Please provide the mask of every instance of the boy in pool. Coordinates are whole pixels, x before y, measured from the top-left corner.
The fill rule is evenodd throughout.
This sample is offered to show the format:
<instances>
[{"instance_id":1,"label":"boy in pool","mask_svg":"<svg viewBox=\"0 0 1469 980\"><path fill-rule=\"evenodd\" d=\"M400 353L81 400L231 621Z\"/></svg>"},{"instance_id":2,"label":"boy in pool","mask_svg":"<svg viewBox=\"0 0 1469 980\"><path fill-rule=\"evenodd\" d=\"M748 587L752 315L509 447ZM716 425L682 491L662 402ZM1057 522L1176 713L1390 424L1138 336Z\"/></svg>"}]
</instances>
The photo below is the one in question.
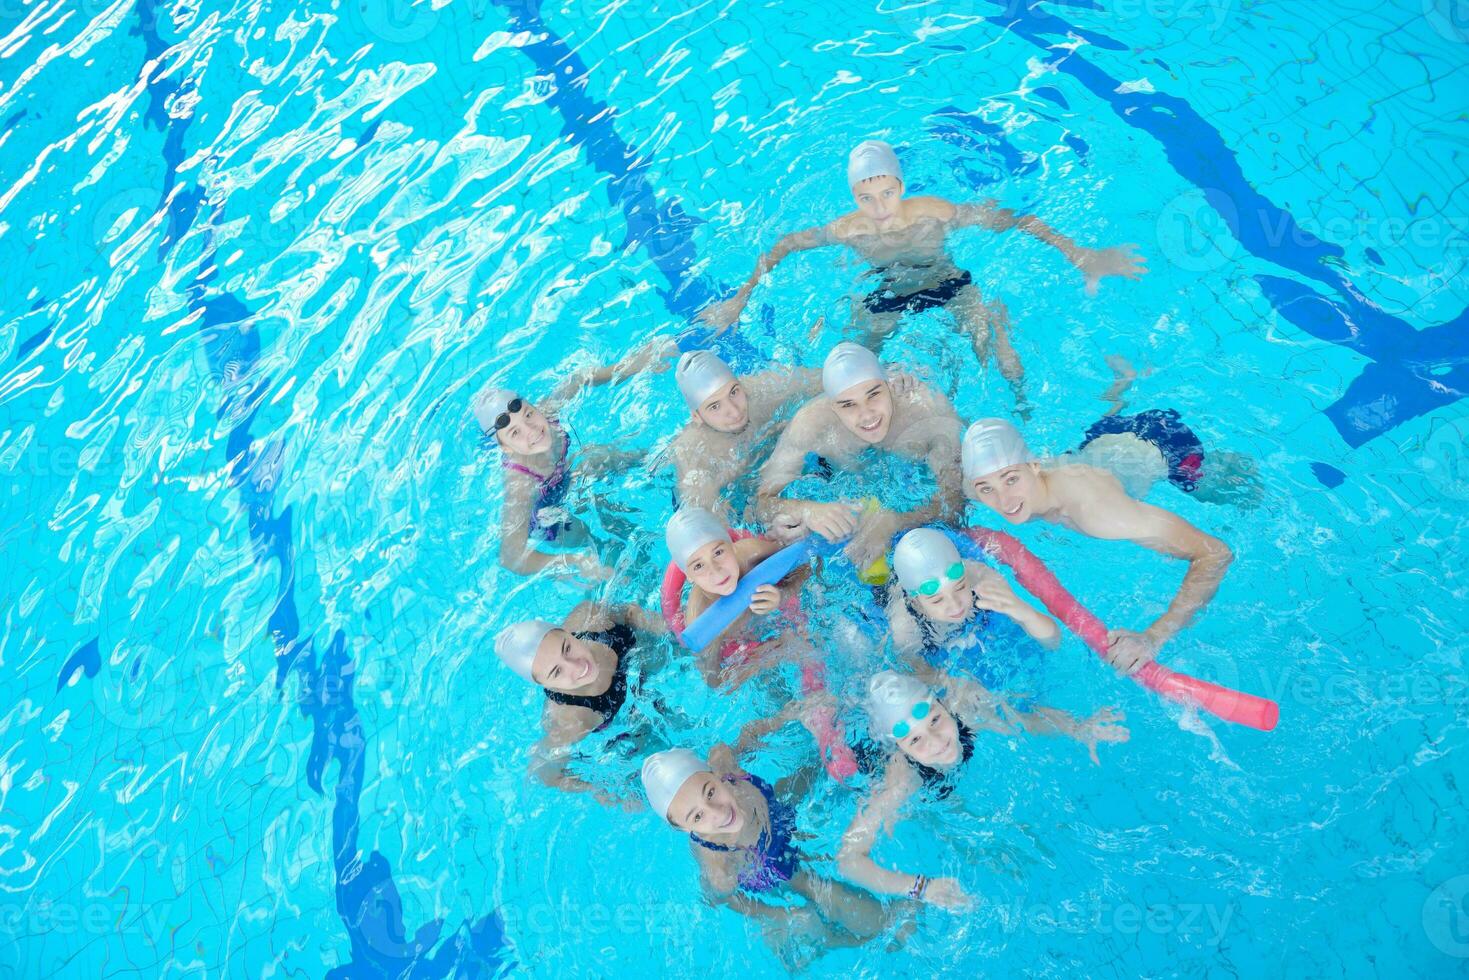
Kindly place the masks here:
<instances>
[{"instance_id":1,"label":"boy in pool","mask_svg":"<svg viewBox=\"0 0 1469 980\"><path fill-rule=\"evenodd\" d=\"M590 579L604 579L611 576L589 544L585 524L568 514L562 505L571 482L570 435L556 420L567 399L584 385L602 385L625 378L643 370L667 370L668 341L655 339L615 365L578 371L561 384L539 408L507 388L491 388L478 395L473 404L473 412L485 437L499 447L504 484L499 555L500 564L511 571L530 575L546 569L577 572ZM629 465L642 457L606 446L584 447L580 461L581 474L590 476ZM535 548L544 543L568 550L562 554L549 554Z\"/></svg>"},{"instance_id":2,"label":"boy in pool","mask_svg":"<svg viewBox=\"0 0 1469 980\"><path fill-rule=\"evenodd\" d=\"M959 465L959 420L947 398L919 383L906 395L895 395L876 356L853 343L840 343L830 352L823 367L823 396L810 401L797 412L761 471L757 502L763 522L784 539L809 530L833 542L852 537L846 548L848 557L862 569L884 554L893 536L903 528L958 518L963 502ZM836 468L852 469L858 466L864 450L878 448L910 460L924 460L938 487L930 502L909 513L882 510L859 519L859 509L848 503L829 503L781 498L780 493L803 474L808 453L814 453Z\"/></svg>"},{"instance_id":3,"label":"boy in pool","mask_svg":"<svg viewBox=\"0 0 1469 980\"><path fill-rule=\"evenodd\" d=\"M1133 245L1102 249L1082 248L1035 217L996 207L996 201L957 205L932 195L905 199L901 166L890 144L870 139L858 145L850 154L846 176L858 210L821 226L787 234L759 260L753 273L733 297L704 309L700 318L721 331L736 322L758 280L791 253L832 245L847 246L872 265L879 280L878 287L866 297L855 319L867 346L875 346L895 329L900 315L944 306L951 311L962 330L969 334L981 366L987 363L992 328L999 368L1016 393L1017 405L1024 406L1023 371L1009 340L1009 318L1003 303L985 304L969 272L958 268L946 248L951 233L974 225L998 232L1017 228L1058 249L1084 276L1088 294L1095 293L1101 278L1112 274L1134 279L1147 271Z\"/></svg>"},{"instance_id":4,"label":"boy in pool","mask_svg":"<svg viewBox=\"0 0 1469 980\"><path fill-rule=\"evenodd\" d=\"M801 945L823 948L859 945L881 932L901 909L886 910L882 905L838 882L820 876L806 867L807 859L796 846L794 799L804 795L811 777L808 769L781 780L774 787L739 767L729 746L720 744L711 749L707 763L688 749L675 748L648 756L642 768L642 780L651 809L672 828L687 833L709 898L750 917L764 920L769 940L781 947L787 939L805 940ZM792 895L804 898L805 905L790 905Z\"/></svg>"},{"instance_id":5,"label":"boy in pool","mask_svg":"<svg viewBox=\"0 0 1469 980\"><path fill-rule=\"evenodd\" d=\"M1063 463L1045 468L1031 456L1019 432L1005 420L993 418L977 421L965 432L962 449L964 492L1015 525L1037 520L1061 525L1095 538L1131 541L1159 553L1186 560L1189 568L1168 609L1143 631L1110 629L1108 661L1128 675L1154 659L1162 646L1183 629L1213 597L1234 556L1229 547L1173 513L1131 498L1114 474L1087 464Z\"/></svg>"},{"instance_id":6,"label":"boy in pool","mask_svg":"<svg viewBox=\"0 0 1469 980\"><path fill-rule=\"evenodd\" d=\"M593 733L607 729L620 713L628 697L628 672L634 658L646 658L649 642L638 649L638 632L650 638L666 635L667 629L661 619L631 605L606 606L585 601L572 610L560 626L539 619L519 622L502 629L495 639L495 654L522 679L542 688L546 700L542 713L543 736L532 752L531 771L546 785L570 791L593 792L600 801L610 804L619 802L604 790L570 774L566 768L570 748Z\"/></svg>"},{"instance_id":7,"label":"boy in pool","mask_svg":"<svg viewBox=\"0 0 1469 980\"><path fill-rule=\"evenodd\" d=\"M682 355L675 370L675 380L692 416L672 443L671 452L676 468L678 501L682 506L708 509L730 519L721 494L734 483L749 473L763 443L783 430L787 420L780 417L788 408L821 392L821 372L816 369L793 368L737 377L723 360L709 350L695 350ZM891 380L896 395L906 394L918 383L907 373L895 372Z\"/></svg>"},{"instance_id":8,"label":"boy in pool","mask_svg":"<svg viewBox=\"0 0 1469 980\"><path fill-rule=\"evenodd\" d=\"M898 587L890 589L885 611L894 646L924 682L936 687L946 685L944 673L964 672L992 691L1006 689L1030 643L1049 650L1060 645L1060 630L1055 621L1020 598L1000 573L979 561L963 559L952 540L943 531L919 527L904 534L894 549L892 564Z\"/></svg>"},{"instance_id":9,"label":"boy in pool","mask_svg":"<svg viewBox=\"0 0 1469 980\"><path fill-rule=\"evenodd\" d=\"M939 878L882 868L871 858L881 830L891 836L905 804L920 791L937 800L948 797L973 754L975 729L986 728L1013 735L1014 727L998 722L981 690L963 685L943 700L915 677L885 670L872 678L868 687L867 710L873 739L885 751L871 792L861 803L844 836L837 861L844 877L878 894L897 895L953 909L967 908L973 902L955 878ZM1046 733L1070 736L1088 747L1093 763L1098 763L1098 742L1124 743L1130 737L1119 713L1104 708L1085 721L1052 709L1038 709L1050 712L1055 721Z\"/></svg>"}]
</instances>

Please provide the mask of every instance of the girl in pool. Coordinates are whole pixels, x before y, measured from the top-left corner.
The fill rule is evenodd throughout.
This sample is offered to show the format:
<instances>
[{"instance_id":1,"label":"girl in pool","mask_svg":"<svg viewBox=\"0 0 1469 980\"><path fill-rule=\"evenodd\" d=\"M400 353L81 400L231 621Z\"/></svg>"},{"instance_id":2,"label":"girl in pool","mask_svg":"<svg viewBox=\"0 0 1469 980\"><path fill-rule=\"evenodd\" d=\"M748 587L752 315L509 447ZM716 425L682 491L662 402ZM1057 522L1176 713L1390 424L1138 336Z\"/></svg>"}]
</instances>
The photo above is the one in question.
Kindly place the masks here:
<instances>
[{"instance_id":1,"label":"girl in pool","mask_svg":"<svg viewBox=\"0 0 1469 980\"><path fill-rule=\"evenodd\" d=\"M483 433L500 448L504 484L499 559L505 568L525 575L546 569L575 571L590 579L604 579L611 576L590 546L587 528L561 506L571 483L571 439L557 419L564 404L581 386L603 385L648 369L659 371L668 369L669 341L659 340L648 343L616 365L579 371L565 381L539 407L509 389L491 388L477 397L472 408ZM590 477L629 466L642 456L605 446L582 447L577 461L580 474ZM536 549L541 545L553 545L564 552L552 555Z\"/></svg>"},{"instance_id":2,"label":"girl in pool","mask_svg":"<svg viewBox=\"0 0 1469 980\"><path fill-rule=\"evenodd\" d=\"M878 894L903 896L948 908L965 908L972 902L956 879L882 868L871 857L880 829L891 834L903 804L920 791L936 799L947 798L973 753L975 728L987 728L1008 733L1014 730L998 720L987 697L977 685L963 684L945 702L914 676L884 670L869 682L867 708L872 736L887 752L876 771L875 787L859 807L844 836L838 860L842 875ZM1126 742L1129 732L1121 725L1122 715L1105 708L1086 720L1071 719L1066 733L1087 745L1095 763L1097 742Z\"/></svg>"},{"instance_id":3,"label":"girl in pool","mask_svg":"<svg viewBox=\"0 0 1469 980\"><path fill-rule=\"evenodd\" d=\"M637 659L646 674L648 642L636 651L639 631L649 640L668 633L661 620L632 605L605 606L583 601L557 626L543 620L521 621L503 629L496 638L495 651L499 659L525 680L542 688L546 698L541 720L544 734L533 753L531 769L546 785L572 791L592 791L604 804L618 802L605 791L567 772L568 748L611 725L623 707L629 694L629 669Z\"/></svg>"},{"instance_id":4,"label":"girl in pool","mask_svg":"<svg viewBox=\"0 0 1469 980\"><path fill-rule=\"evenodd\" d=\"M1055 621L1018 597L1003 575L979 561L962 559L953 541L944 532L931 528L918 528L903 534L894 551L893 567L899 587L890 589L885 611L895 648L925 681L941 687L945 682L938 671L962 671L992 690L1003 689L1016 670L1018 660L1038 647L1054 650L1060 643L1060 630Z\"/></svg>"},{"instance_id":5,"label":"girl in pool","mask_svg":"<svg viewBox=\"0 0 1469 980\"><path fill-rule=\"evenodd\" d=\"M886 911L879 903L835 881L818 876L805 867L805 858L795 844L795 811L791 800L803 796L814 772L808 768L779 781L775 787L739 767L729 746L720 744L711 749L707 763L689 750L676 748L650 755L642 766L642 781L652 810L675 829L686 832L705 887L711 898L749 916L765 919L771 940L801 937L819 948L857 945L880 933L898 910ZM794 893L806 901L800 907L786 904Z\"/></svg>"},{"instance_id":6,"label":"girl in pool","mask_svg":"<svg viewBox=\"0 0 1469 980\"><path fill-rule=\"evenodd\" d=\"M772 636L769 629L754 629L753 617L767 617L779 610L799 628L799 593L810 571L800 565L776 585L762 585L755 590L748 609L697 653L699 669L711 688L728 682L733 689L763 670L786 659L811 655L810 644L796 631L787 629ZM692 622L720 598L734 593L742 577L781 548L779 543L754 536L734 541L722 522L708 510L689 506L676 512L667 525L666 541L673 560L692 585L684 611L684 622Z\"/></svg>"}]
</instances>

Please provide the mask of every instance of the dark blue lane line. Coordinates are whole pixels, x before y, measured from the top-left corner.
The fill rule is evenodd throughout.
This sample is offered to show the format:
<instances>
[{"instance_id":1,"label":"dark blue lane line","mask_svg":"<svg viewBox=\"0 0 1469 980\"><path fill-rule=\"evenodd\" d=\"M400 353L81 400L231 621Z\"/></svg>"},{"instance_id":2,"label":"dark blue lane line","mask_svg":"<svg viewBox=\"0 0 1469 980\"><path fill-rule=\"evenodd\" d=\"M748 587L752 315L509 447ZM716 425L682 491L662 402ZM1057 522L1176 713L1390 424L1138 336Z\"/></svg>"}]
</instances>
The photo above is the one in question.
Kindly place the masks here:
<instances>
[{"instance_id":1,"label":"dark blue lane line","mask_svg":"<svg viewBox=\"0 0 1469 980\"><path fill-rule=\"evenodd\" d=\"M319 659L313 641L302 636L296 598L291 506L275 513L282 447L278 440L258 441L251 431L260 403L270 389L270 379L254 377L262 349L254 311L236 295L213 288L217 273L212 232L222 217L222 204L206 211L204 189L197 185L176 186L177 168L184 162L187 121L168 117L166 105L183 91L180 81L155 77L148 81L150 104L144 120L162 133L166 174L159 205L168 207L168 230L159 252L164 259L197 222L202 230L205 250L195 279L185 289L191 308L203 314L199 328L212 373L222 392L219 417L244 417L228 433L229 482L244 510L259 569L266 574L274 563L279 583L267 626L275 649L277 689L294 673L299 683L298 709L314 726L306 772L309 786L320 795L327 765L337 763L332 822L336 905L350 941L352 961L327 973L328 977L407 976L428 978L494 974L512 963L498 914L470 921L440 942L444 922L436 919L421 926L410 940L406 937L401 901L388 860L375 850L363 855L357 846L367 739L353 700L355 669L343 631L337 630ZM148 62L161 57L169 47L157 30L157 0L139 0L134 35L142 38Z\"/></svg>"},{"instance_id":2,"label":"dark blue lane line","mask_svg":"<svg viewBox=\"0 0 1469 980\"><path fill-rule=\"evenodd\" d=\"M621 210L628 231L623 248L636 245L645 249L669 285L658 292L669 312L687 319L726 290L716 290L705 280L689 273L698 256L691 232L702 221L687 214L676 197L669 196L660 204L648 177L649 159L623 140L615 128L616 111L606 103L593 100L587 93L590 69L575 51L542 21L539 0L494 0L505 11L512 31L529 33L529 40L517 49L533 63L539 74L556 79L544 103L561 117L563 135L582 147L591 166L610 177L607 187L609 202ZM680 348L713 347L737 371L749 370L769 360L733 329L717 337L697 324L680 337Z\"/></svg>"},{"instance_id":3,"label":"dark blue lane line","mask_svg":"<svg viewBox=\"0 0 1469 980\"><path fill-rule=\"evenodd\" d=\"M1302 230L1291 214L1264 197L1245 178L1237 158L1222 138L1184 99L1160 93L1117 93L1120 83L1073 50L1053 60L1053 67L1074 77L1095 96L1110 105L1120 120L1155 137L1178 174L1199 188L1249 253L1323 286L1336 296L1327 296L1298 281L1264 274L1255 277L1265 296L1279 314L1311 336L1352 349L1372 361L1325 412L1347 444L1355 448L1401 424L1459 400L1469 386L1469 309L1449 322L1418 330L1369 301L1339 270L1343 250ZM1041 0L987 0L1005 11L987 20L1051 54L1051 38L1078 34L1097 44L1099 38L1039 8ZM1100 47L1125 51L1119 42L1103 38ZM1086 0L1068 5L1099 9Z\"/></svg>"}]
</instances>

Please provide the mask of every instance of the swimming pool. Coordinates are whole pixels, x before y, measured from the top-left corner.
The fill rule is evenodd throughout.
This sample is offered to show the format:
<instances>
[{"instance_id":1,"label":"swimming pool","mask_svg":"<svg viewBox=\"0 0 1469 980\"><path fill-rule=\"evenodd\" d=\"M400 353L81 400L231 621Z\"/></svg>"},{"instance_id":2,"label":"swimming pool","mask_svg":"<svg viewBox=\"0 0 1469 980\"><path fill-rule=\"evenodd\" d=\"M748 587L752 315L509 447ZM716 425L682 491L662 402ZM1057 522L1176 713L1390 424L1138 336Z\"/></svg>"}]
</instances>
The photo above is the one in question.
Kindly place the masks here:
<instances>
[{"instance_id":1,"label":"swimming pool","mask_svg":"<svg viewBox=\"0 0 1469 980\"><path fill-rule=\"evenodd\" d=\"M1164 486L1152 497L1234 545L1237 561L1207 614L1167 652L1169 664L1281 701L1281 725L1271 736L1202 721L1124 684L1068 639L1046 693L1072 709L1124 707L1133 737L1093 768L1074 746L993 739L956 807L915 815L887 848L920 854L924 827L949 839L930 859L987 899L965 917L929 911L904 948L831 951L810 972L1261 973L1442 976L1463 971L1469 949L1469 859L1463 843L1466 419L1465 201L1459 165L1468 29L1449 0L1330 7L1234 2L881 4L822 18L792 5L301 4L296 6L76 2L0 6L0 359L0 463L7 477L4 747L0 781L0 962L19 976L299 973L352 975L777 970L781 963L744 919L702 903L685 846L644 811L623 814L525 781L525 751L539 706L488 649L505 622L577 597L571 585L527 584L495 566L498 482L467 408L489 380L548 387L564 366L614 358L651 333L675 333L709 296L746 275L760 247L845 205L840 163L855 140L886 137L900 149L912 189L963 199L993 195L1093 244L1140 243L1151 273L1088 298L1057 257L1025 238L970 233L957 252L984 290L1009 304L1037 410L1028 432L1039 447L1069 449L1098 414L1113 352L1144 369L1130 405L1176 407L1209 444L1254 457L1266 492L1256 510L1204 505ZM820 252L784 264L755 295L744 360L817 363L805 329L819 315L842 324L862 267ZM1110 623L1146 620L1178 570L1141 553L1024 527L1020 536ZM569 415L580 436L661 448L685 414L666 374L586 395ZM1005 387L933 316L905 326L885 354L960 387L963 418L1003 411ZM760 695L712 696L692 672L675 672L646 714L654 742L702 725L701 745L732 735ZM665 470L603 483L604 533L640 526L655 557L671 479ZM854 802L828 783L801 819L829 852ZM601 777L634 792L637 760L614 757ZM653 565L616 587L651 602ZM788 765L802 747L792 738L762 765Z\"/></svg>"}]
</instances>

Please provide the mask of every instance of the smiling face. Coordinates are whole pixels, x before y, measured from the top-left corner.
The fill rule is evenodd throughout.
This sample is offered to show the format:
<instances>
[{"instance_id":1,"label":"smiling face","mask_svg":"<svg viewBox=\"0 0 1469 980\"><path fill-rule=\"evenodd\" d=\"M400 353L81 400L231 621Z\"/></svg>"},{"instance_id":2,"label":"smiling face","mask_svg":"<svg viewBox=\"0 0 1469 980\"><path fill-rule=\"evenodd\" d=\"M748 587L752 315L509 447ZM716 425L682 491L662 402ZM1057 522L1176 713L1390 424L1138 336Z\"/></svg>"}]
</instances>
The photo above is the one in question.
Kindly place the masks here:
<instances>
[{"instance_id":1,"label":"smiling face","mask_svg":"<svg viewBox=\"0 0 1469 980\"><path fill-rule=\"evenodd\" d=\"M723 433L736 434L744 430L749 421L747 396L741 383L737 378L718 390L702 403L694 413L695 417L711 428Z\"/></svg>"},{"instance_id":2,"label":"smiling face","mask_svg":"<svg viewBox=\"0 0 1469 980\"><path fill-rule=\"evenodd\" d=\"M495 431L495 437L503 449L523 455L535 455L548 451L551 446L551 429L549 421L541 412L528 402L522 402L521 411L509 414L509 423Z\"/></svg>"},{"instance_id":3,"label":"smiling face","mask_svg":"<svg viewBox=\"0 0 1469 980\"><path fill-rule=\"evenodd\" d=\"M886 436L890 428L894 407L890 388L886 382L878 380L867 380L844 390L831 401L834 410L844 426L861 440L869 444L879 444Z\"/></svg>"},{"instance_id":4,"label":"smiling face","mask_svg":"<svg viewBox=\"0 0 1469 980\"><path fill-rule=\"evenodd\" d=\"M730 784L719 779L711 772L695 773L685 781L671 801L668 810L669 820L676 828L704 836L737 834L743 827L744 817L735 798Z\"/></svg>"},{"instance_id":5,"label":"smiling face","mask_svg":"<svg viewBox=\"0 0 1469 980\"><path fill-rule=\"evenodd\" d=\"M589 646L584 642L563 629L550 630L541 640L531 664L531 676L533 681L548 690L565 694L573 694L593 686L601 679L601 669Z\"/></svg>"},{"instance_id":6,"label":"smiling face","mask_svg":"<svg viewBox=\"0 0 1469 980\"><path fill-rule=\"evenodd\" d=\"M951 766L959 760L961 751L958 728L955 718L935 699L931 704L927 717L910 723L912 728L908 735L898 741L898 748L913 761L933 767Z\"/></svg>"},{"instance_id":7,"label":"smiling face","mask_svg":"<svg viewBox=\"0 0 1469 980\"><path fill-rule=\"evenodd\" d=\"M868 217L881 229L894 221L899 213L904 183L896 177L888 176L878 176L862 181L852 188L853 197L859 210Z\"/></svg>"},{"instance_id":8,"label":"smiling face","mask_svg":"<svg viewBox=\"0 0 1469 980\"><path fill-rule=\"evenodd\" d=\"M967 488L969 496L985 505L1013 524L1025 523L1033 516L1042 492L1039 465L1032 463L1022 463L973 479Z\"/></svg>"},{"instance_id":9,"label":"smiling face","mask_svg":"<svg viewBox=\"0 0 1469 980\"><path fill-rule=\"evenodd\" d=\"M974 595L966 573L952 579L945 575L939 579L940 585L938 591L930 596L918 592L908 593L916 609L928 619L939 622L956 623L966 620L973 609Z\"/></svg>"},{"instance_id":10,"label":"smiling face","mask_svg":"<svg viewBox=\"0 0 1469 980\"><path fill-rule=\"evenodd\" d=\"M685 572L691 582L708 593L719 596L729 596L735 589L740 577L740 569L733 544L728 541L715 541L698 548L689 558Z\"/></svg>"}]
</instances>

